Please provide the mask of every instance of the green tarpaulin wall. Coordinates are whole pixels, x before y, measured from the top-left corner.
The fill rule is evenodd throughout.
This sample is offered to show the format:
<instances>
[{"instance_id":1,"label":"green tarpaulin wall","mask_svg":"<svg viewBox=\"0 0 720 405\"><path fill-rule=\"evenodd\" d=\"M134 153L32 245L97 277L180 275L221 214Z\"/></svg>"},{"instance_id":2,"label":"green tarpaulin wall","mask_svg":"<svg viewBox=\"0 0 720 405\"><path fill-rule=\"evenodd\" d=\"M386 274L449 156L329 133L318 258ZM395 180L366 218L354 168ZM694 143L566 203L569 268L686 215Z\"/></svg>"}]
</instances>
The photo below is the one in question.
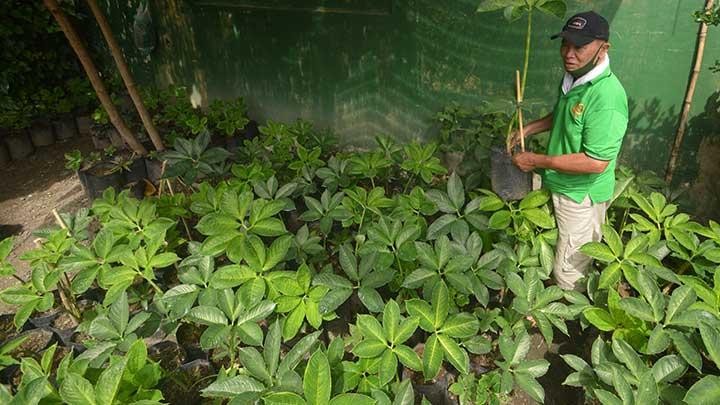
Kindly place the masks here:
<instances>
[{"instance_id":1,"label":"green tarpaulin wall","mask_svg":"<svg viewBox=\"0 0 720 405\"><path fill-rule=\"evenodd\" d=\"M133 41L133 20L139 0L122 1L106 0L104 6L140 83L187 85L203 105L214 98L245 97L253 118L289 121L301 117L334 129L346 143L368 144L376 133L389 134L402 141L433 135L432 116L451 102L469 105L485 102L508 103L512 100L514 71L521 66L525 24L523 20L508 25L500 13L476 14L477 0L151 0L150 7L158 47L148 56L141 56ZM612 34L611 65L625 86L630 99L631 121L622 156L625 164L662 173L668 158L694 52L697 29L691 14L705 4L703 0L570 0L568 14L593 8L610 20ZM703 174L702 151L720 150L714 138L718 135L720 74L713 74L707 67L720 57L720 27L710 27L705 62L694 101L688 136L685 143L677 177L692 184L720 181L720 168L704 167L705 172L715 170L715 175ZM535 117L549 110L562 73L557 42L549 41L549 35L561 28L563 21L537 13L526 99ZM714 153L704 159L716 161Z\"/></svg>"}]
</instances>

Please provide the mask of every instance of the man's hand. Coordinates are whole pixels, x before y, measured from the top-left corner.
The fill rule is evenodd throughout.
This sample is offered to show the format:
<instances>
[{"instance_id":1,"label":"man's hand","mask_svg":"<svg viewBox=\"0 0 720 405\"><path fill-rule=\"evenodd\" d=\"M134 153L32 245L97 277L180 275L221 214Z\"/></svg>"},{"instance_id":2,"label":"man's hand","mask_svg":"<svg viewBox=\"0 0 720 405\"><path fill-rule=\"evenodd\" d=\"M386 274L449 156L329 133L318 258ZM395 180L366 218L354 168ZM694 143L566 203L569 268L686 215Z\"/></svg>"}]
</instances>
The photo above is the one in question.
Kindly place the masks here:
<instances>
[{"instance_id":1,"label":"man's hand","mask_svg":"<svg viewBox=\"0 0 720 405\"><path fill-rule=\"evenodd\" d=\"M534 153L530 152L523 152L517 154L513 156L512 161L520 170L524 172L528 172L534 170L537 166L537 159L538 155Z\"/></svg>"}]
</instances>

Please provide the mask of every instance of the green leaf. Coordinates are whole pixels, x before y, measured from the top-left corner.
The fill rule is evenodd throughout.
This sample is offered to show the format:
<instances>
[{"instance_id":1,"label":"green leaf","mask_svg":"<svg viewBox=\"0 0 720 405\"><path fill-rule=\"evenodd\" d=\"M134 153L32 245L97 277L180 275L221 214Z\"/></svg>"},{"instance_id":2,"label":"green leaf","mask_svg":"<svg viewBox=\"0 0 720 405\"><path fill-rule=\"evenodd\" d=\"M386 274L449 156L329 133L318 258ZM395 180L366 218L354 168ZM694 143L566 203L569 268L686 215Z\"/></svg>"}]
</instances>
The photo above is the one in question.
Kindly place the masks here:
<instances>
[{"instance_id":1,"label":"green leaf","mask_svg":"<svg viewBox=\"0 0 720 405\"><path fill-rule=\"evenodd\" d=\"M550 364L547 360L541 359L537 359L535 360L529 360L521 362L515 369L515 373L525 373L535 378L538 378L546 374L549 368Z\"/></svg>"},{"instance_id":2,"label":"green leaf","mask_svg":"<svg viewBox=\"0 0 720 405\"><path fill-rule=\"evenodd\" d=\"M403 343L409 339L413 335L419 324L418 317L412 316L407 318L402 322L400 324L398 329L392 342L394 344L399 344Z\"/></svg>"},{"instance_id":3,"label":"green leaf","mask_svg":"<svg viewBox=\"0 0 720 405\"><path fill-rule=\"evenodd\" d=\"M515 373L515 383L525 392L532 398L539 403L544 403L544 397L545 395L544 390L542 387L531 375L523 373Z\"/></svg>"},{"instance_id":4,"label":"green leaf","mask_svg":"<svg viewBox=\"0 0 720 405\"><path fill-rule=\"evenodd\" d=\"M684 285L674 290L671 296L666 310L665 323L671 322L675 315L684 311L696 301L697 297L695 292L692 287Z\"/></svg>"},{"instance_id":5,"label":"green leaf","mask_svg":"<svg viewBox=\"0 0 720 405\"><path fill-rule=\"evenodd\" d=\"M382 324L384 332L385 338L390 342L394 343L400 321L400 310L398 304L391 298L386 304L383 313Z\"/></svg>"},{"instance_id":6,"label":"green leaf","mask_svg":"<svg viewBox=\"0 0 720 405\"><path fill-rule=\"evenodd\" d=\"M476 317L468 313L461 313L450 316L444 323L440 332L454 338L467 338L477 334L479 327L479 322Z\"/></svg>"},{"instance_id":7,"label":"green leaf","mask_svg":"<svg viewBox=\"0 0 720 405\"><path fill-rule=\"evenodd\" d=\"M278 374L280 375L287 371L293 370L305 355L317 341L318 337L322 332L318 331L304 337L294 345L282 360L278 369Z\"/></svg>"},{"instance_id":8,"label":"green leaf","mask_svg":"<svg viewBox=\"0 0 720 405\"><path fill-rule=\"evenodd\" d=\"M353 353L360 358L374 358L380 356L388 347L385 342L369 338L362 341L356 345L353 349Z\"/></svg>"},{"instance_id":9,"label":"green leaf","mask_svg":"<svg viewBox=\"0 0 720 405\"><path fill-rule=\"evenodd\" d=\"M85 378L75 373L68 373L60 386L60 395L64 402L75 405L96 405L96 400L92 384Z\"/></svg>"},{"instance_id":10,"label":"green leaf","mask_svg":"<svg viewBox=\"0 0 720 405\"><path fill-rule=\"evenodd\" d=\"M418 371L422 371L423 369L422 361L417 353L409 347L404 345L397 345L393 350L398 357L401 363L405 366L413 370Z\"/></svg>"},{"instance_id":11,"label":"green leaf","mask_svg":"<svg viewBox=\"0 0 720 405\"><path fill-rule=\"evenodd\" d=\"M419 299L411 299L406 302L406 306L407 312L411 315L415 317L419 320L419 326L424 330L428 332L433 332L435 331L433 319L433 311L428 303Z\"/></svg>"},{"instance_id":12,"label":"green leaf","mask_svg":"<svg viewBox=\"0 0 720 405\"><path fill-rule=\"evenodd\" d=\"M332 398L329 403L331 405L374 405L378 402L374 399L365 395L354 393L344 393Z\"/></svg>"},{"instance_id":13,"label":"green leaf","mask_svg":"<svg viewBox=\"0 0 720 405\"><path fill-rule=\"evenodd\" d=\"M116 330L121 333L125 331L129 318L129 310L127 298L127 294L121 294L119 299L112 304L109 309L108 314L109 319L113 322Z\"/></svg>"},{"instance_id":14,"label":"green leaf","mask_svg":"<svg viewBox=\"0 0 720 405\"><path fill-rule=\"evenodd\" d=\"M650 322L654 321L653 311L649 304L642 300L637 298L631 297L621 299L620 303L620 307L630 315L642 320Z\"/></svg>"},{"instance_id":15,"label":"green leaf","mask_svg":"<svg viewBox=\"0 0 720 405\"><path fill-rule=\"evenodd\" d=\"M588 256L603 262L611 262L616 261L617 257L610 248L606 245L602 243L598 242L588 242L581 247L580 251Z\"/></svg>"},{"instance_id":16,"label":"green leaf","mask_svg":"<svg viewBox=\"0 0 720 405\"><path fill-rule=\"evenodd\" d=\"M331 393L331 377L329 364L327 358L323 352L318 349L311 357L305 370L303 381L303 391L308 405L325 405L329 404Z\"/></svg>"},{"instance_id":17,"label":"green leaf","mask_svg":"<svg viewBox=\"0 0 720 405\"><path fill-rule=\"evenodd\" d=\"M602 231L603 237L615 257L622 257L624 249L623 248L623 244L621 238L612 226L603 223L602 227Z\"/></svg>"},{"instance_id":18,"label":"green leaf","mask_svg":"<svg viewBox=\"0 0 720 405\"><path fill-rule=\"evenodd\" d=\"M262 236L269 237L284 235L287 231L284 224L280 219L276 218L267 218L255 223L251 229L255 234Z\"/></svg>"},{"instance_id":19,"label":"green leaf","mask_svg":"<svg viewBox=\"0 0 720 405\"><path fill-rule=\"evenodd\" d=\"M637 377L643 375L647 368L641 359L630 344L621 339L613 338L612 345L613 354Z\"/></svg>"},{"instance_id":20,"label":"green leaf","mask_svg":"<svg viewBox=\"0 0 720 405\"><path fill-rule=\"evenodd\" d=\"M705 322L701 322L699 326L700 331L703 342L708 353L711 359L715 362L716 366L720 368L720 332L716 327L712 326Z\"/></svg>"},{"instance_id":21,"label":"green leaf","mask_svg":"<svg viewBox=\"0 0 720 405\"><path fill-rule=\"evenodd\" d=\"M659 399L658 388L654 376L652 372L645 372L639 380L636 401L637 404L643 404L654 405L658 403Z\"/></svg>"},{"instance_id":22,"label":"green leaf","mask_svg":"<svg viewBox=\"0 0 720 405\"><path fill-rule=\"evenodd\" d=\"M447 287L444 282L441 281L438 285L435 286L432 296L432 302L433 316L432 320L435 330L439 329L444 323L448 315L449 309L449 293Z\"/></svg>"},{"instance_id":23,"label":"green leaf","mask_svg":"<svg viewBox=\"0 0 720 405\"><path fill-rule=\"evenodd\" d=\"M358 297L365 307L371 312L381 312L383 308L383 304L382 298L378 292L374 289L366 287L361 287L358 291Z\"/></svg>"},{"instance_id":24,"label":"green leaf","mask_svg":"<svg viewBox=\"0 0 720 405\"><path fill-rule=\"evenodd\" d=\"M205 325L227 325L228 322L226 317L220 309L216 307L206 306L201 306L203 305L192 308L187 315L189 319L200 324Z\"/></svg>"},{"instance_id":25,"label":"green leaf","mask_svg":"<svg viewBox=\"0 0 720 405\"><path fill-rule=\"evenodd\" d=\"M684 375L687 369L687 364L683 359L676 355L667 355L658 360L652 367L652 373L657 383L670 383L674 382Z\"/></svg>"},{"instance_id":26,"label":"green leaf","mask_svg":"<svg viewBox=\"0 0 720 405\"><path fill-rule=\"evenodd\" d=\"M254 392L261 392L264 390L264 386L260 382L250 377L242 375L214 382L201 391L203 396L212 397L231 398L237 395Z\"/></svg>"},{"instance_id":27,"label":"green leaf","mask_svg":"<svg viewBox=\"0 0 720 405\"><path fill-rule=\"evenodd\" d=\"M294 238L290 235L286 235L278 238L274 240L267 252L267 256L261 270L265 271L269 270L273 268L282 261L284 260L291 245Z\"/></svg>"},{"instance_id":28,"label":"green leaf","mask_svg":"<svg viewBox=\"0 0 720 405\"><path fill-rule=\"evenodd\" d=\"M499 344L500 351L503 357L508 363L508 365L517 365L523 360L529 351L531 339L527 333L523 332L514 340L506 334L500 335Z\"/></svg>"},{"instance_id":29,"label":"green leaf","mask_svg":"<svg viewBox=\"0 0 720 405\"><path fill-rule=\"evenodd\" d=\"M245 347L238 349L237 354L243 367L254 377L270 385L272 384L272 378L268 370L261 354L254 347Z\"/></svg>"},{"instance_id":30,"label":"green leaf","mask_svg":"<svg viewBox=\"0 0 720 405\"><path fill-rule=\"evenodd\" d=\"M121 358L110 362L110 366L103 371L98 379L95 391L97 401L101 404L112 404L117 396L120 386L123 374L126 366L127 358Z\"/></svg>"},{"instance_id":31,"label":"green leaf","mask_svg":"<svg viewBox=\"0 0 720 405\"><path fill-rule=\"evenodd\" d=\"M263 397L264 405L305 405L306 403L302 397L297 394L289 392L275 392Z\"/></svg>"},{"instance_id":32,"label":"green leaf","mask_svg":"<svg viewBox=\"0 0 720 405\"><path fill-rule=\"evenodd\" d=\"M705 376L694 384L690 388L683 399L685 403L695 405L714 405L720 403L720 377L712 375Z\"/></svg>"},{"instance_id":33,"label":"green leaf","mask_svg":"<svg viewBox=\"0 0 720 405\"><path fill-rule=\"evenodd\" d=\"M414 392L411 380L407 379L402 381L397 390L395 398L392 405L414 405L415 403Z\"/></svg>"},{"instance_id":34,"label":"green leaf","mask_svg":"<svg viewBox=\"0 0 720 405\"><path fill-rule=\"evenodd\" d=\"M369 339L372 339L384 342L387 340L382 326L375 317L368 315L357 315L357 325L360 330L365 337Z\"/></svg>"},{"instance_id":35,"label":"green leaf","mask_svg":"<svg viewBox=\"0 0 720 405\"><path fill-rule=\"evenodd\" d=\"M586 317L589 322L599 329L603 331L610 331L614 330L617 326L615 321L612 316L608 312L603 309L592 307L594 308L589 308L583 311L583 315Z\"/></svg>"},{"instance_id":36,"label":"green leaf","mask_svg":"<svg viewBox=\"0 0 720 405\"><path fill-rule=\"evenodd\" d=\"M269 327L265 340L263 350L263 356L270 375L275 375L278 368L282 336L282 331L279 318Z\"/></svg>"},{"instance_id":37,"label":"green leaf","mask_svg":"<svg viewBox=\"0 0 720 405\"><path fill-rule=\"evenodd\" d=\"M380 361L379 370L379 383L382 385L386 385L390 383L397 375L398 363L398 359L395 353L391 350L386 350L383 354Z\"/></svg>"},{"instance_id":38,"label":"green leaf","mask_svg":"<svg viewBox=\"0 0 720 405\"><path fill-rule=\"evenodd\" d=\"M428 240L432 240L436 239L440 236L445 235L450 231L450 227L458 220L456 214L444 214L432 223L428 228L426 236Z\"/></svg>"},{"instance_id":39,"label":"green leaf","mask_svg":"<svg viewBox=\"0 0 720 405\"><path fill-rule=\"evenodd\" d=\"M676 348L685 361L699 372L701 372L702 360L700 353L690 340L681 332L671 331L670 336Z\"/></svg>"},{"instance_id":40,"label":"green leaf","mask_svg":"<svg viewBox=\"0 0 720 405\"><path fill-rule=\"evenodd\" d=\"M448 196L456 210L461 210L465 203L465 194L463 185L461 180L459 176L455 172L454 171L448 179L447 188Z\"/></svg>"},{"instance_id":41,"label":"green leaf","mask_svg":"<svg viewBox=\"0 0 720 405\"><path fill-rule=\"evenodd\" d=\"M546 229L551 229L555 227L555 223L552 216L546 211L537 207L532 209L528 209L521 212L524 217L535 225L541 228Z\"/></svg>"},{"instance_id":42,"label":"green leaf","mask_svg":"<svg viewBox=\"0 0 720 405\"><path fill-rule=\"evenodd\" d=\"M507 228L510 224L512 219L511 213L505 209L500 211L496 211L490 218L488 224L491 229L499 230L503 230Z\"/></svg>"},{"instance_id":43,"label":"green leaf","mask_svg":"<svg viewBox=\"0 0 720 405\"><path fill-rule=\"evenodd\" d=\"M552 0L546 1L536 7L547 14L554 16L560 19L564 18L567 11L567 6L565 0Z\"/></svg>"},{"instance_id":44,"label":"green leaf","mask_svg":"<svg viewBox=\"0 0 720 405\"><path fill-rule=\"evenodd\" d=\"M444 351L440 343L436 334L432 334L428 339L425 344L423 355L423 373L426 380L429 380L435 378L439 372L444 355Z\"/></svg>"},{"instance_id":45,"label":"green leaf","mask_svg":"<svg viewBox=\"0 0 720 405\"><path fill-rule=\"evenodd\" d=\"M541 189L532 191L525 196L520 202L519 207L521 210L525 210L540 207L548 202L550 198L550 194L546 189Z\"/></svg>"},{"instance_id":46,"label":"green leaf","mask_svg":"<svg viewBox=\"0 0 720 405\"><path fill-rule=\"evenodd\" d=\"M359 278L356 259L348 245L341 245L339 255L339 260L341 267L351 280L358 281Z\"/></svg>"},{"instance_id":47,"label":"green leaf","mask_svg":"<svg viewBox=\"0 0 720 405\"><path fill-rule=\"evenodd\" d=\"M593 391L602 405L623 405L623 403L618 397L611 393L605 390L599 389L592 390Z\"/></svg>"},{"instance_id":48,"label":"green leaf","mask_svg":"<svg viewBox=\"0 0 720 405\"><path fill-rule=\"evenodd\" d=\"M440 333L437 338L445 353L445 358L459 371L463 374L467 374L469 371L469 358L467 353L451 338Z\"/></svg>"},{"instance_id":49,"label":"green leaf","mask_svg":"<svg viewBox=\"0 0 720 405\"><path fill-rule=\"evenodd\" d=\"M305 318L305 305L301 300L298 306L291 311L289 315L285 319L283 326L283 337L285 341L292 339L297 333L302 325Z\"/></svg>"}]
</instances>

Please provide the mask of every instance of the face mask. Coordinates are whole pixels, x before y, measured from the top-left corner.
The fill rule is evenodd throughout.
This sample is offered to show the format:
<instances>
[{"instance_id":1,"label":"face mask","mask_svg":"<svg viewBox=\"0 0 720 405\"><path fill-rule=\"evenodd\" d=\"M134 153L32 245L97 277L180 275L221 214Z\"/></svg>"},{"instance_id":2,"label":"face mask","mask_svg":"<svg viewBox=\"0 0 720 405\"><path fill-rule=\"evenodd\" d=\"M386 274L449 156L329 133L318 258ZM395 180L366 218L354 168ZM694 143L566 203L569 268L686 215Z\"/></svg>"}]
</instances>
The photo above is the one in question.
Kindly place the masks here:
<instances>
[{"instance_id":1,"label":"face mask","mask_svg":"<svg viewBox=\"0 0 720 405\"><path fill-rule=\"evenodd\" d=\"M567 72L575 79L577 79L588 73L597 66L598 55L603 46L600 46L593 57L587 64L575 70Z\"/></svg>"}]
</instances>

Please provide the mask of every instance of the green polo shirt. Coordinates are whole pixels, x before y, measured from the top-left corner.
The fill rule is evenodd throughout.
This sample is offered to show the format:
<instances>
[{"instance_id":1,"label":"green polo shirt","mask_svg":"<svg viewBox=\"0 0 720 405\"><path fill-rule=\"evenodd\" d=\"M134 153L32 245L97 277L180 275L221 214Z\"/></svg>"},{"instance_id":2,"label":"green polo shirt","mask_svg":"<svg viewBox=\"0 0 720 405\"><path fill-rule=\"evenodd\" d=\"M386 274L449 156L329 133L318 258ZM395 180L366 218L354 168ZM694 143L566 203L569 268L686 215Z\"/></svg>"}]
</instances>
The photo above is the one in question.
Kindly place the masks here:
<instances>
[{"instance_id":1,"label":"green polo shirt","mask_svg":"<svg viewBox=\"0 0 720 405\"><path fill-rule=\"evenodd\" d=\"M553 113L553 124L546 153L551 156L578 153L583 153L592 158L610 162L601 174L568 174L549 169L544 170L543 183L552 192L562 194L579 203L587 196L595 203L607 202L612 196L614 190L616 161L628 123L628 110L626 93L620 82L608 67L604 72L594 79L563 94L562 88Z\"/></svg>"}]
</instances>

